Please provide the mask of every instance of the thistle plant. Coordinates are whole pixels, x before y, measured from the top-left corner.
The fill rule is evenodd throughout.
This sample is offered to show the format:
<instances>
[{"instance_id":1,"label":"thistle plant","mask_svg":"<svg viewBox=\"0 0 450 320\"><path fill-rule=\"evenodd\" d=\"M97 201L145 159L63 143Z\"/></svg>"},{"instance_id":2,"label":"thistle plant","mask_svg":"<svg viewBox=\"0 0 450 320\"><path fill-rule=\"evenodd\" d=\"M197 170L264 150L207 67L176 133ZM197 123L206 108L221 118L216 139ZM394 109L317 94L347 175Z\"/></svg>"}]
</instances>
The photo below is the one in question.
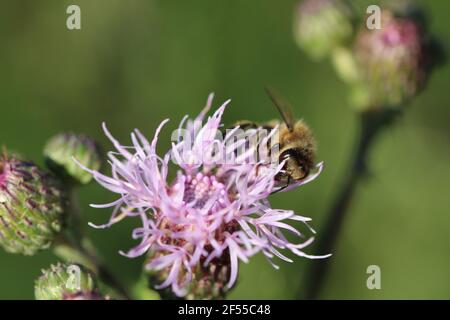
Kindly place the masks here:
<instances>
[{"instance_id":1,"label":"thistle plant","mask_svg":"<svg viewBox=\"0 0 450 320\"><path fill-rule=\"evenodd\" d=\"M109 222L94 228L107 228L125 219L136 217L142 222L132 233L132 238L141 242L121 255L131 258L146 256L143 273L151 286L164 298L203 299L223 299L237 282L240 262L247 262L258 253L262 253L275 268L279 268L275 259L293 263L292 256L314 259L326 258L330 254L312 255L304 251L312 243L314 231L309 224L311 219L297 214L293 210L272 208L269 198L273 193L291 191L315 179L322 170L322 163L317 163L304 179L286 184L278 178L285 172L285 159L280 160L278 153L278 127L270 129L259 127L245 131L238 126L227 128L220 122L229 100L208 117L214 95L210 95L205 107L196 118L190 119L186 116L172 135L172 147L160 156L156 150L161 132L168 120L162 121L150 142L138 129L131 133L132 146L123 145L117 141L103 124L104 131L117 150L108 153L111 176L99 172L101 155L99 145L84 135L62 133L51 138L44 148L45 162L53 174L17 156L5 153L0 163L0 191L1 207L0 244L9 252L30 255L41 249L50 249L65 262L52 265L35 282L35 299L70 300L105 300L105 292L119 299L139 298L151 294L151 288L144 293L124 287L108 270L92 244L83 231L84 224L76 196L77 189L94 178L101 186L117 195L117 199L110 203L92 206L96 208L113 208ZM77 286L67 286L74 281Z\"/></svg>"},{"instance_id":2,"label":"thistle plant","mask_svg":"<svg viewBox=\"0 0 450 320\"><path fill-rule=\"evenodd\" d=\"M4 152L0 159L0 246L9 253L33 255L42 250L52 250L61 262L51 266L35 281L35 297L39 300L88 300L160 298L165 299L224 299L238 282L240 264L249 262L255 255L262 254L274 268L279 269L279 262L293 262L298 257L322 261L314 263L305 275L306 287L300 294L308 298L317 298L329 268L328 257L333 253L348 208L358 185L368 172L367 158L377 136L392 125L411 100L424 89L434 66L440 61L436 43L429 34L426 23L411 7L383 8L381 30L368 30L364 24L358 27L355 12L347 1L341 0L305 0L295 11L294 30L296 43L314 60L330 59L338 75L349 87L351 105L358 118L360 129L351 162L323 226L314 252L310 252L315 232L310 225L311 218L300 215L288 208L273 208L270 197L277 193L298 192L302 186L316 179L322 171L323 163L313 163L313 170L303 170L306 176L298 179L279 179L289 175L286 164L290 157L280 156L279 127L252 126L246 131L238 125L227 127L222 122L222 117L230 101L226 101L211 114L213 95L209 96L205 107L196 118L184 117L171 137L171 147L163 152L156 151L168 119L161 122L150 140L136 128L131 134L131 144L123 144L116 139L103 123L103 130L115 148L107 153L110 174L100 171L103 157L99 144L83 134L61 133L49 139L43 150L46 169L13 153ZM102 230L130 218L140 222L131 232L131 238L138 241L134 247L118 253L128 258L145 257L140 280L133 288L124 286L109 269L84 231L86 225ZM85 224L76 191L93 180L116 196L111 203L90 205L95 208L108 209L111 213L108 221L103 225Z\"/></svg>"},{"instance_id":3,"label":"thistle plant","mask_svg":"<svg viewBox=\"0 0 450 320\"><path fill-rule=\"evenodd\" d=\"M305 179L286 188L276 184L276 177L283 169L284 163L267 163L265 159L254 161L253 157L261 147L266 146L270 138L277 133L275 128L260 143L253 145L245 138L240 138L236 133L240 127L229 129L222 139L221 132L221 118L229 101L223 104L211 117L205 118L213 100L211 95L206 106L199 116L191 120L184 118L175 134L176 139L169 150L160 157L156 151L159 135L167 120L163 121L150 142L138 129L131 133L132 146L121 145L103 125L104 130L117 151L107 153L111 167L111 177L81 165L86 171L90 172L99 184L119 196L113 203L92 206L99 208L114 208L108 223L95 227L106 228L126 218L139 217L142 225L132 232L133 239L140 239L140 244L128 251L120 253L131 258L146 255L147 259L145 266L155 287L165 297L184 297L190 299L204 299L223 298L236 282L238 275L239 261L246 262L258 252L262 252L275 268L274 258L292 262L282 251L287 251L297 256L314 259L328 256L307 254L302 250L312 242L313 238L304 240L303 234L287 222L297 222L306 226L306 231L312 230L307 224L311 219L296 214L291 210L272 208L268 200L269 195L277 191L286 192L315 179L321 170L322 164L317 164L317 171ZM171 159L178 168L174 181L169 180L169 167ZM299 239L294 242L285 237L287 231ZM250 138L259 136L261 128L250 134ZM239 148L249 146L245 152L239 153Z\"/></svg>"},{"instance_id":4,"label":"thistle plant","mask_svg":"<svg viewBox=\"0 0 450 320\"><path fill-rule=\"evenodd\" d=\"M350 88L350 102L359 119L360 130L355 147L354 154L339 192L331 206L322 230L324 237L320 239L316 248L317 252L333 252L347 211L358 184L366 175L368 171L367 158L376 138L383 130L392 126L396 119L405 110L405 106L424 89L433 68L442 62L443 56L438 43L428 32L426 19L419 8L409 4L399 6L396 3L383 7L381 15L381 29L369 30L364 22L349 38L353 39L344 46L336 45L330 57L338 75ZM299 295L313 300L318 297L329 267L328 260L317 264L312 264L305 276L306 286L301 288ZM302 6L307 7L313 4L318 5L321 1L305 0ZM315 32L311 32L305 27L302 32L307 33L312 37L318 37ZM354 21L349 18L347 23Z\"/></svg>"}]
</instances>

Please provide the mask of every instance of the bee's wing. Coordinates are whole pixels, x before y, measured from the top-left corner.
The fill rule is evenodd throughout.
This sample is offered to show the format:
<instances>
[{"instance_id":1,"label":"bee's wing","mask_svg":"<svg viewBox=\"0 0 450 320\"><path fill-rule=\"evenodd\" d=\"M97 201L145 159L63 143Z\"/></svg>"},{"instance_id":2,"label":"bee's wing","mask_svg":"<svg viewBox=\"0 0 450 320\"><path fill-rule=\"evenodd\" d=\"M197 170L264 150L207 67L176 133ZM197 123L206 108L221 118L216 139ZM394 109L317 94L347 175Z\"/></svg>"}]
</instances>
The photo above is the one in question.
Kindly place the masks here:
<instances>
[{"instance_id":1,"label":"bee's wing","mask_svg":"<svg viewBox=\"0 0 450 320\"><path fill-rule=\"evenodd\" d=\"M295 121L292 113L292 109L290 105L286 102L282 100L278 94L272 89L271 88L266 86L265 89L268 95L280 113L282 118L286 125L289 130L292 131L294 127Z\"/></svg>"}]
</instances>

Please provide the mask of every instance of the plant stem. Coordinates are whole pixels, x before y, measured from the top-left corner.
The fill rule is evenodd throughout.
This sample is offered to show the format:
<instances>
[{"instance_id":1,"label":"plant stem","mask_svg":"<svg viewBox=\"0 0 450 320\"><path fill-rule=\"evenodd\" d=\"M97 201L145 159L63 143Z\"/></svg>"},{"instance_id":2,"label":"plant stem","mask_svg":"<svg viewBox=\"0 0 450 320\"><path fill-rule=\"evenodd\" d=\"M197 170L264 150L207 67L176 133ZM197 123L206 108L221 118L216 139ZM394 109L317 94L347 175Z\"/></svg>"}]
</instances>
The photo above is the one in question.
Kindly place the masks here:
<instances>
[{"instance_id":1,"label":"plant stem","mask_svg":"<svg viewBox=\"0 0 450 320\"><path fill-rule=\"evenodd\" d=\"M116 279L106 266L99 258L96 253L89 250L84 246L81 245L70 239L65 235L61 235L54 245L53 250L56 255L67 262L79 263L92 270L107 287L117 293L120 299L130 299L130 296L128 292Z\"/></svg>"},{"instance_id":2,"label":"plant stem","mask_svg":"<svg viewBox=\"0 0 450 320\"><path fill-rule=\"evenodd\" d=\"M66 233L60 235L54 245L54 253L62 259L68 262L76 262L84 265L94 271L98 276L109 288L113 290L119 295L121 299L130 299L130 295L128 291L115 277L106 266L100 257L89 239L84 234L76 195L76 191L74 188L70 188L69 192L70 198L70 205L68 227Z\"/></svg>"},{"instance_id":3,"label":"plant stem","mask_svg":"<svg viewBox=\"0 0 450 320\"><path fill-rule=\"evenodd\" d=\"M152 289L149 288L149 276L146 274L142 274L141 276L131 289L133 296L140 300L159 300L161 299L160 294L156 291Z\"/></svg>"},{"instance_id":4,"label":"plant stem","mask_svg":"<svg viewBox=\"0 0 450 320\"><path fill-rule=\"evenodd\" d=\"M347 213L360 181L366 176L367 171L367 158L375 139L382 130L391 124L398 112L391 109L375 109L366 111L360 113L360 132L353 156L348 169L345 172L344 180L341 188L331 206L324 225L321 231L322 237L319 241L315 251L317 255L332 253L334 254L340 232ZM306 273L306 285L299 296L309 299L317 299L325 282L333 257L322 260L311 260Z\"/></svg>"}]
</instances>

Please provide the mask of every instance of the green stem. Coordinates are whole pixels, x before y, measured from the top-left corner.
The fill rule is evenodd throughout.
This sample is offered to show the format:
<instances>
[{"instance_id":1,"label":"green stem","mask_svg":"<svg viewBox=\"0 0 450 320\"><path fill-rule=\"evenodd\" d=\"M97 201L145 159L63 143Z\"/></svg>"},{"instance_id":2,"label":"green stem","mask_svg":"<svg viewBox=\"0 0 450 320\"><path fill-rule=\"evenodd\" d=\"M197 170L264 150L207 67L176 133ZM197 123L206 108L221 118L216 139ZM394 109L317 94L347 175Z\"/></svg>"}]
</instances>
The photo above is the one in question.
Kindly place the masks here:
<instances>
[{"instance_id":1,"label":"green stem","mask_svg":"<svg viewBox=\"0 0 450 320\"><path fill-rule=\"evenodd\" d=\"M150 283L149 285L148 275L144 274L142 274L140 278L131 289L133 296L140 300L159 300L161 299L160 295L156 291L149 288Z\"/></svg>"},{"instance_id":2,"label":"green stem","mask_svg":"<svg viewBox=\"0 0 450 320\"><path fill-rule=\"evenodd\" d=\"M58 239L54 242L53 247L53 252L60 258L67 262L74 262L79 263L90 269L95 273L98 273L98 269L96 264L79 248L75 248L77 247L68 240L64 235L60 235Z\"/></svg>"},{"instance_id":3,"label":"green stem","mask_svg":"<svg viewBox=\"0 0 450 320\"><path fill-rule=\"evenodd\" d=\"M89 250L86 247L75 242L64 235L62 235L58 238L53 247L54 254L67 262L73 262L82 264L96 273L101 281L121 299L130 299L131 296L128 291L115 277L101 260L96 253Z\"/></svg>"},{"instance_id":4,"label":"green stem","mask_svg":"<svg viewBox=\"0 0 450 320\"><path fill-rule=\"evenodd\" d=\"M62 259L69 262L76 262L82 264L91 269L98 275L101 281L105 283L109 288L114 290L119 295L121 299L130 299L130 295L128 291L115 277L108 269L100 257L89 239L84 235L81 219L75 188L70 188L70 205L68 227L66 233L61 235L54 244L54 253Z\"/></svg>"},{"instance_id":5,"label":"green stem","mask_svg":"<svg viewBox=\"0 0 450 320\"><path fill-rule=\"evenodd\" d=\"M359 140L356 145L354 155L350 164L349 168L345 171L346 175L343 180L343 186L331 206L324 225L321 231L322 236L320 239L316 248L316 254L320 255L328 253L334 253L342 226L359 183L366 176L367 170L367 158L376 138L382 130L391 124L398 112L390 109L375 109L360 113L360 131ZM308 299L317 299L325 282L333 257L322 260L314 260L309 263L309 269L307 270L305 279L306 285L299 294L302 297Z\"/></svg>"}]
</instances>

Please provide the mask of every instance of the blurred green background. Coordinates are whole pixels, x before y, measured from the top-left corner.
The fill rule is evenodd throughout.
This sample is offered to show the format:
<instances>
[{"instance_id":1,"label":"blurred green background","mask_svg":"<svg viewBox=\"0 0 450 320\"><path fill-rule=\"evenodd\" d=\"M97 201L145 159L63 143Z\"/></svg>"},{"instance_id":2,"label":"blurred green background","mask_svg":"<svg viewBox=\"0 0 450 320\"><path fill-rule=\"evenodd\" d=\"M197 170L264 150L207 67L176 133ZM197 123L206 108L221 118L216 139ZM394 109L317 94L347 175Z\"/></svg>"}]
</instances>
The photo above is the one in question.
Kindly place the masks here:
<instances>
[{"instance_id":1,"label":"blurred green background","mask_svg":"<svg viewBox=\"0 0 450 320\"><path fill-rule=\"evenodd\" d=\"M283 93L294 106L296 115L305 119L313 129L319 144L319 159L325 161L326 169L318 179L297 191L272 197L274 207L291 208L302 214L313 218L313 225L319 232L329 202L340 186L356 130L356 117L347 104L347 88L337 78L329 63L313 63L295 45L292 34L292 15L295 1L248 0L207 1L145 1L141 0L51 1L2 0L0 15L0 143L42 164L42 148L47 138L60 131L84 132L98 139L108 151L111 147L102 133L100 123L105 120L115 136L125 142L129 141L129 133L135 126L150 136L161 120L168 117L173 120L162 136L161 151L169 146L170 133L184 114L197 115L209 92L216 92L215 106L231 97L232 102L225 115L226 123L241 119L267 120L277 115L263 91L263 85L269 83ZM360 298L379 299L450 298L450 125L450 65L434 72L427 89L409 106L408 111L395 127L381 136L372 152L373 179L362 185L352 206L336 251L332 258L332 269L321 297L332 299ZM229 298L273 299L291 299L296 297L307 261L298 257L293 264L282 263L279 271L274 270L262 256L257 256L247 265L242 263L239 282ZM0 299L33 299L33 279L56 258L48 251L31 258L0 252ZM134 222L123 222L106 231L87 230L116 274L131 285L139 275L142 259L130 260L119 255L118 250L131 248L130 233ZM448 44L450 36L450 2L445 0L421 1L432 18L431 31ZM89 208L87 204L106 202L114 196L92 183L80 191L85 220L100 223L109 219L109 211ZM82 30L66 30L66 9L69 4L79 4L82 14ZM366 267L373 264L381 266L382 290L367 290ZM359 1L360 15L364 14L364 1Z\"/></svg>"}]
</instances>

